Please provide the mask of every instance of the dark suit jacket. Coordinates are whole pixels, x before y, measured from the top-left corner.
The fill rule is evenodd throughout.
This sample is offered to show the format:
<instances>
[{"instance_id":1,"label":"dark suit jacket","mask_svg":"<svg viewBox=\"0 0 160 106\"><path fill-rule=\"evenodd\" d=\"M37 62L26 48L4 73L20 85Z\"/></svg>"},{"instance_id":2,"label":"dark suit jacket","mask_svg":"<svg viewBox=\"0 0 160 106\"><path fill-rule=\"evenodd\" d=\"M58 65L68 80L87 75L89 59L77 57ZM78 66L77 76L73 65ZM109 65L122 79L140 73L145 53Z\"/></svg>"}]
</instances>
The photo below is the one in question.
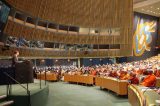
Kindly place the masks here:
<instances>
[{"instance_id":1,"label":"dark suit jacket","mask_svg":"<svg viewBox=\"0 0 160 106\"><path fill-rule=\"evenodd\" d=\"M18 61L18 57L14 55L12 58L12 67L15 67L15 65Z\"/></svg>"}]
</instances>

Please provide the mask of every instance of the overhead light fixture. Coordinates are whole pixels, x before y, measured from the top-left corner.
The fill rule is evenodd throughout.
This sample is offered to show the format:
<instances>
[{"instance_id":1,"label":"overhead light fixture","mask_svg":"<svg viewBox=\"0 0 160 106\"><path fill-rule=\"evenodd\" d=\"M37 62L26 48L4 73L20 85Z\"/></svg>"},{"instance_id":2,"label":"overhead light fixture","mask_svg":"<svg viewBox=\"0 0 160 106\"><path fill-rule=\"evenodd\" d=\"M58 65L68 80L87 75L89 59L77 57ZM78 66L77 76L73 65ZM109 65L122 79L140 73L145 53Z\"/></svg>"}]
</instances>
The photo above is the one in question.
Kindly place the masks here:
<instances>
[{"instance_id":1,"label":"overhead light fixture","mask_svg":"<svg viewBox=\"0 0 160 106\"><path fill-rule=\"evenodd\" d=\"M144 11L143 7L141 10Z\"/></svg>"}]
</instances>

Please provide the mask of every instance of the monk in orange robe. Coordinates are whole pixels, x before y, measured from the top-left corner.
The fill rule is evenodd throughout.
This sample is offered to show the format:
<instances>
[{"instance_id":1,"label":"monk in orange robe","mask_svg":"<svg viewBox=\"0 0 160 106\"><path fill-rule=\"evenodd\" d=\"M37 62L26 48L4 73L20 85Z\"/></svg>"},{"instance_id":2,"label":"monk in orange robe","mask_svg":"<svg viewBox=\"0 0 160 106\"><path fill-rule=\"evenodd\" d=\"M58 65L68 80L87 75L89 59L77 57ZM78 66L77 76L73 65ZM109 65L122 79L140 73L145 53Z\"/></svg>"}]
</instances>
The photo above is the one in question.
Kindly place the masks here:
<instances>
[{"instance_id":1,"label":"monk in orange robe","mask_svg":"<svg viewBox=\"0 0 160 106\"><path fill-rule=\"evenodd\" d=\"M143 74L143 70L141 69L140 69L135 72L139 75L142 75Z\"/></svg>"},{"instance_id":2,"label":"monk in orange robe","mask_svg":"<svg viewBox=\"0 0 160 106\"><path fill-rule=\"evenodd\" d=\"M139 84L139 80L136 76L136 74L132 73L130 73L130 78L129 79L131 82L131 84Z\"/></svg>"},{"instance_id":3,"label":"monk in orange robe","mask_svg":"<svg viewBox=\"0 0 160 106\"><path fill-rule=\"evenodd\" d=\"M140 84L147 87L154 87L156 83L156 77L153 73L152 71L149 76L148 74L146 78L145 77L142 83Z\"/></svg>"},{"instance_id":4,"label":"monk in orange robe","mask_svg":"<svg viewBox=\"0 0 160 106\"><path fill-rule=\"evenodd\" d=\"M114 77L115 79L118 75L116 71L110 71L109 76L110 77Z\"/></svg>"},{"instance_id":5,"label":"monk in orange robe","mask_svg":"<svg viewBox=\"0 0 160 106\"><path fill-rule=\"evenodd\" d=\"M131 76L127 73L126 73L119 79L124 80L128 80L130 77Z\"/></svg>"},{"instance_id":6,"label":"monk in orange robe","mask_svg":"<svg viewBox=\"0 0 160 106\"><path fill-rule=\"evenodd\" d=\"M93 70L92 68L91 73L92 76L96 76L97 72L94 68Z\"/></svg>"},{"instance_id":7,"label":"monk in orange robe","mask_svg":"<svg viewBox=\"0 0 160 106\"><path fill-rule=\"evenodd\" d=\"M154 74L155 74L156 77L160 77L160 70L158 70L156 69Z\"/></svg>"},{"instance_id":8,"label":"monk in orange robe","mask_svg":"<svg viewBox=\"0 0 160 106\"><path fill-rule=\"evenodd\" d=\"M122 80L126 80L128 76L126 71L120 71L119 79L120 78Z\"/></svg>"}]
</instances>

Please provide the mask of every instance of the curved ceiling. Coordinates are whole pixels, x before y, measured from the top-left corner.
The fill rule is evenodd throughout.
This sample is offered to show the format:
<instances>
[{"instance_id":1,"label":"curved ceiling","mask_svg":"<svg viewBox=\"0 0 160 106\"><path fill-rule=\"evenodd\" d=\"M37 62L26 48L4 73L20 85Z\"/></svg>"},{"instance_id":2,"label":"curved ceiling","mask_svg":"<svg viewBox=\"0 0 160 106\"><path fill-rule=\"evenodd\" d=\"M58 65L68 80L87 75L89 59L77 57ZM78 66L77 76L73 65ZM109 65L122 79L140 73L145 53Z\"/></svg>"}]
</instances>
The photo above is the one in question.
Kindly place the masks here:
<instances>
[{"instance_id":1,"label":"curved ceiling","mask_svg":"<svg viewBox=\"0 0 160 106\"><path fill-rule=\"evenodd\" d=\"M134 5L136 3L138 3L143 1L147 1L145 0L133 0Z\"/></svg>"},{"instance_id":2,"label":"curved ceiling","mask_svg":"<svg viewBox=\"0 0 160 106\"><path fill-rule=\"evenodd\" d=\"M160 0L134 0L134 8L133 6L134 10L135 11L141 13L142 13L154 16L159 17L160 17Z\"/></svg>"}]
</instances>

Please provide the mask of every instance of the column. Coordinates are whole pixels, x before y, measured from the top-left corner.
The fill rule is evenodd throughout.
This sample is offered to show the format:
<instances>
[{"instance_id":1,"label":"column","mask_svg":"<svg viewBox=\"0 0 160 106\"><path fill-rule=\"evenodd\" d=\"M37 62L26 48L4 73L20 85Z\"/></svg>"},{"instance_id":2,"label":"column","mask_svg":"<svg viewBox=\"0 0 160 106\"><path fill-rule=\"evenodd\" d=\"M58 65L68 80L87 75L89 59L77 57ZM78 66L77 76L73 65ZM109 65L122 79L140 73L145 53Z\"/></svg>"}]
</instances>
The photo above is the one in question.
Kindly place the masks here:
<instances>
[{"instance_id":1,"label":"column","mask_svg":"<svg viewBox=\"0 0 160 106\"><path fill-rule=\"evenodd\" d=\"M80 68L80 58L78 58L78 68Z\"/></svg>"}]
</instances>

